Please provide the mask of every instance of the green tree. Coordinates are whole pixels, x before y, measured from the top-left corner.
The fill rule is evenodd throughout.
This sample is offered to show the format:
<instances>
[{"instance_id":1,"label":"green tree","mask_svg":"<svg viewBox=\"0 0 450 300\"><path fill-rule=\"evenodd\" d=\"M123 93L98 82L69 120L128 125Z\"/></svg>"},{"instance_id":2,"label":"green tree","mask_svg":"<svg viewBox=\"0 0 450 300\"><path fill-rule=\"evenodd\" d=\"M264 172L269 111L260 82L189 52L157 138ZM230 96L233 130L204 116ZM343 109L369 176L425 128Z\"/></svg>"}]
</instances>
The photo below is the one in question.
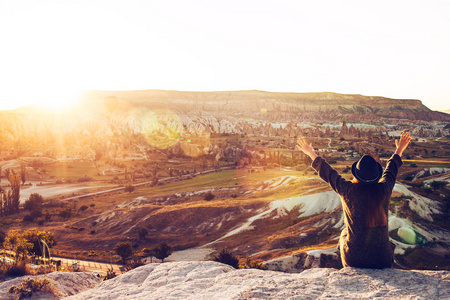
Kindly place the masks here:
<instances>
[{"instance_id":1,"label":"green tree","mask_svg":"<svg viewBox=\"0 0 450 300\"><path fill-rule=\"evenodd\" d=\"M152 178L152 183L155 187L158 184L159 180L159 169L155 167L151 170Z\"/></svg>"},{"instance_id":2,"label":"green tree","mask_svg":"<svg viewBox=\"0 0 450 300\"><path fill-rule=\"evenodd\" d=\"M145 239L149 232L148 231L145 227L141 227L138 229L138 233L139 239Z\"/></svg>"},{"instance_id":3,"label":"green tree","mask_svg":"<svg viewBox=\"0 0 450 300\"><path fill-rule=\"evenodd\" d=\"M115 247L114 249L119 256L120 256L123 262L124 262L133 255L133 249L131 243L132 242L119 242Z\"/></svg>"},{"instance_id":4,"label":"green tree","mask_svg":"<svg viewBox=\"0 0 450 300\"><path fill-rule=\"evenodd\" d=\"M4 214L5 213L4 210L4 202L6 198L6 197L2 188L0 186L0 216Z\"/></svg>"},{"instance_id":5,"label":"green tree","mask_svg":"<svg viewBox=\"0 0 450 300\"><path fill-rule=\"evenodd\" d=\"M24 205L24 209L31 211L42 211L42 205L44 200L43 198L40 194L36 193L32 193L29 197L25 202Z\"/></svg>"},{"instance_id":6,"label":"green tree","mask_svg":"<svg viewBox=\"0 0 450 300\"><path fill-rule=\"evenodd\" d=\"M17 174L12 170L8 168L4 170L4 174L8 179L10 183L11 189L7 191L0 190L0 213L4 215L13 213L18 211L19 207L20 199L20 189L21 183L20 178L20 174Z\"/></svg>"},{"instance_id":7,"label":"green tree","mask_svg":"<svg viewBox=\"0 0 450 300\"><path fill-rule=\"evenodd\" d=\"M171 253L172 255L172 247L167 244L163 242L155 246L152 250L154 256L164 262L164 259L168 257Z\"/></svg>"},{"instance_id":8,"label":"green tree","mask_svg":"<svg viewBox=\"0 0 450 300\"><path fill-rule=\"evenodd\" d=\"M4 243L4 247L14 251L17 263L20 260L25 260L28 254L29 254L29 250L33 247L32 243L31 243L24 238L21 234L15 231L10 231L6 237Z\"/></svg>"},{"instance_id":9,"label":"green tree","mask_svg":"<svg viewBox=\"0 0 450 300\"><path fill-rule=\"evenodd\" d=\"M23 164L21 164L21 171L20 173L22 184L25 184L26 178L26 166Z\"/></svg>"},{"instance_id":10,"label":"green tree","mask_svg":"<svg viewBox=\"0 0 450 300\"><path fill-rule=\"evenodd\" d=\"M10 183L11 187L11 194L10 199L11 203L10 212L14 212L18 211L20 202L20 195L21 179L20 174L16 174L13 170L11 170L8 175L8 179Z\"/></svg>"},{"instance_id":11,"label":"green tree","mask_svg":"<svg viewBox=\"0 0 450 300\"><path fill-rule=\"evenodd\" d=\"M25 231L22 235L24 239L25 239L33 245L29 252L35 256L43 256L45 252L45 257L49 257L48 251L42 249L46 249L43 244L42 240L47 244L48 248L52 248L57 243L53 233L44 231L39 231L35 229L31 229Z\"/></svg>"},{"instance_id":12,"label":"green tree","mask_svg":"<svg viewBox=\"0 0 450 300\"><path fill-rule=\"evenodd\" d=\"M33 244L28 241L24 238L23 237L19 237L16 242L14 249L15 255L17 261L20 260L25 261L27 256L30 252L33 247Z\"/></svg>"},{"instance_id":13,"label":"green tree","mask_svg":"<svg viewBox=\"0 0 450 300\"><path fill-rule=\"evenodd\" d=\"M5 240L7 235L4 231L0 229L0 247L3 247L3 244Z\"/></svg>"}]
</instances>

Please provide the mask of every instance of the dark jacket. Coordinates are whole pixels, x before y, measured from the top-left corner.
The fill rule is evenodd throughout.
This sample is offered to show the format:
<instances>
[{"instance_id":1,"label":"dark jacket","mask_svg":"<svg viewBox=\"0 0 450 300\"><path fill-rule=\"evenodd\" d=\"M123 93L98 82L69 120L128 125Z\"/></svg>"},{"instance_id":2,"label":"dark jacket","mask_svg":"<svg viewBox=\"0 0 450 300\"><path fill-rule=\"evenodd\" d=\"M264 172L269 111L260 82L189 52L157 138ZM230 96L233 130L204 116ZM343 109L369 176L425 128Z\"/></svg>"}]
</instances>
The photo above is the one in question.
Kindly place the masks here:
<instances>
[{"instance_id":1,"label":"dark jacket","mask_svg":"<svg viewBox=\"0 0 450 300\"><path fill-rule=\"evenodd\" d=\"M393 262L393 251L395 246L389 242L388 225L373 227L366 226L367 211L367 207L365 199L367 192L367 185L360 183L353 183L344 179L321 157L317 157L312 164L313 168L318 172L320 177L329 184L334 191L340 195L344 214L344 221L345 227L341 234L339 244L342 263L345 268L347 266L365 268L384 268L391 267ZM377 188L382 196L382 205L387 217L389 209L389 202L396 179L399 167L402 165L401 157L395 154L388 160L387 165L380 180L375 184Z\"/></svg>"}]
</instances>

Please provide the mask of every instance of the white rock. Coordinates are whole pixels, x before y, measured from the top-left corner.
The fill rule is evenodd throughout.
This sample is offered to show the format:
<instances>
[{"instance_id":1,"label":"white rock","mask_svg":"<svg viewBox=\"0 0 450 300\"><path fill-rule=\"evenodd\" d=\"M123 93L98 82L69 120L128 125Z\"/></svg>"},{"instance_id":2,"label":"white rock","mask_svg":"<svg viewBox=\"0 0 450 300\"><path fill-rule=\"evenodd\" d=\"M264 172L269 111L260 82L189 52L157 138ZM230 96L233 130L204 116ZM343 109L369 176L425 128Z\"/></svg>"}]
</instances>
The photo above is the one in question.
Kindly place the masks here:
<instances>
[{"instance_id":1,"label":"white rock","mask_svg":"<svg viewBox=\"0 0 450 300\"><path fill-rule=\"evenodd\" d=\"M450 271L409 271L393 269L376 270L368 269L345 268L340 270L329 268L310 269L298 274L291 274L279 272L250 269L242 269L236 270L229 266L215 262L172 262L174 263L152 264L143 266L123 274L111 280L105 281L94 288L73 296L65 298L69 300L84 299L201 299L209 300L216 299L365 299L450 299Z\"/></svg>"},{"instance_id":2,"label":"white rock","mask_svg":"<svg viewBox=\"0 0 450 300\"><path fill-rule=\"evenodd\" d=\"M18 286L24 278L28 277L39 278L37 279L47 278L54 289L61 297L73 295L79 293L95 286L100 283L100 279L92 274L85 272L54 272L46 275L30 276L19 277L0 283L0 299L11 299L7 293L10 287L14 285ZM59 299L51 294L38 294L30 299Z\"/></svg>"}]
</instances>

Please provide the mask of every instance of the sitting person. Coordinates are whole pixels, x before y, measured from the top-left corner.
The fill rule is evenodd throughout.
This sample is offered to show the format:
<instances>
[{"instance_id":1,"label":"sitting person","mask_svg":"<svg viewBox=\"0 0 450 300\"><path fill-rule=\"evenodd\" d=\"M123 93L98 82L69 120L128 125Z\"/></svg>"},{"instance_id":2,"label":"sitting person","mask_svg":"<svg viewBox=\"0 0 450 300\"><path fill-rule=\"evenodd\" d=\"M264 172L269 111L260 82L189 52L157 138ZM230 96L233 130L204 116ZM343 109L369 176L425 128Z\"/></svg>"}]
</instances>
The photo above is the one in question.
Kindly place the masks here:
<instances>
[{"instance_id":1,"label":"sitting person","mask_svg":"<svg viewBox=\"0 0 450 300\"><path fill-rule=\"evenodd\" d=\"M321 157L316 154L311 144L307 143L303 138L299 138L297 147L313 160L312 165L322 179L328 183L334 191L340 195L344 214L344 220L345 228L342 230L338 246L340 250L341 260L344 267L375 268L390 268L393 263L394 245L389 241L388 226L388 215L390 199L399 168L402 164L401 155L411 141L409 133L402 133L401 139L395 141L396 151L388 161L384 171L379 163L371 155L365 155L352 165L352 173L355 179L349 182L343 178Z\"/></svg>"}]
</instances>

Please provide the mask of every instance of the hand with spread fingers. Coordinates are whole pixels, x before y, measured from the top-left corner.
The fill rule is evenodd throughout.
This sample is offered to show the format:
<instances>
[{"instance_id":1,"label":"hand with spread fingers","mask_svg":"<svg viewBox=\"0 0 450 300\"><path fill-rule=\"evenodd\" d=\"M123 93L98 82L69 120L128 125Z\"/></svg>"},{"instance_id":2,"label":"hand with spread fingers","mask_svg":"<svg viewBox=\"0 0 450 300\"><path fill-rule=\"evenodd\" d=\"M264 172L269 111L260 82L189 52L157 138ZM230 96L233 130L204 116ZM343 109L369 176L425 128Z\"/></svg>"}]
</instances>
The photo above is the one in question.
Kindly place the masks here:
<instances>
[{"instance_id":1,"label":"hand with spread fingers","mask_svg":"<svg viewBox=\"0 0 450 300\"><path fill-rule=\"evenodd\" d=\"M314 161L318 156L315 152L313 146L312 148L312 144L308 144L304 138L299 138L297 142L297 148L307 155Z\"/></svg>"},{"instance_id":2,"label":"hand with spread fingers","mask_svg":"<svg viewBox=\"0 0 450 300\"><path fill-rule=\"evenodd\" d=\"M403 132L401 136L400 140L395 140L396 149L395 154L397 154L400 156L402 156L403 151L406 149L409 144L411 140L410 134L407 132Z\"/></svg>"}]
</instances>

